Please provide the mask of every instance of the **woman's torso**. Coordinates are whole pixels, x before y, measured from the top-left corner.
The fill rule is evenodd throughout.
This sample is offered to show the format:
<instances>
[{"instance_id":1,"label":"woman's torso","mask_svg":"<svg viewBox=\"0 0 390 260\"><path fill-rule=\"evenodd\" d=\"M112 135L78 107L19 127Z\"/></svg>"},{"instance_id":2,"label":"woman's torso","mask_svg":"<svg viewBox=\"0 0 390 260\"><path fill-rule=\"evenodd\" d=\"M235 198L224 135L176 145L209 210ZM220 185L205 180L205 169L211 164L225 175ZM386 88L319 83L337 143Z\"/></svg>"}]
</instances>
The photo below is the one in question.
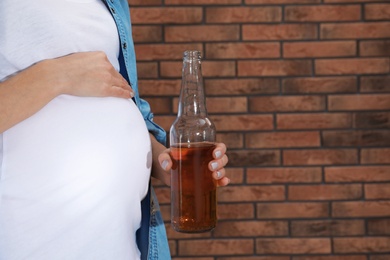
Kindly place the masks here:
<instances>
[{"instance_id":1,"label":"woman's torso","mask_svg":"<svg viewBox=\"0 0 390 260\"><path fill-rule=\"evenodd\" d=\"M57 97L35 114L0 135L0 259L136 259L138 255L134 234L140 223L140 200L146 195L151 165L150 139L143 118L133 101L119 98L88 98L63 95ZM67 0L57 1L47 0L29 1L1 0L0 8L0 80L5 78L41 60L67 55L76 52L97 50L106 52L114 67L119 70L117 59L119 44L115 23L103 3L98 0Z\"/></svg>"}]
</instances>

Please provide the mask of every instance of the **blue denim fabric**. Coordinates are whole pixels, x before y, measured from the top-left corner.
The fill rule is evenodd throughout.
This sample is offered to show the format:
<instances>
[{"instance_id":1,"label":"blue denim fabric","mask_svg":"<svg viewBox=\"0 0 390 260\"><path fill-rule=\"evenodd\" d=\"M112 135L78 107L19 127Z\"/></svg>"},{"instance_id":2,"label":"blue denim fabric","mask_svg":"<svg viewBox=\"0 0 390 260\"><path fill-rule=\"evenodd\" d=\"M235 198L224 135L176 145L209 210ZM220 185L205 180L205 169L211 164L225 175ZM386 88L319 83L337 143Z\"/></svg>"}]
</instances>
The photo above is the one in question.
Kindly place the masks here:
<instances>
[{"instance_id":1,"label":"blue denim fabric","mask_svg":"<svg viewBox=\"0 0 390 260\"><path fill-rule=\"evenodd\" d=\"M112 15L116 23L120 39L121 44L119 61L121 74L129 81L135 93L134 100L142 114L146 123L148 129L156 138L160 143L165 144L166 140L166 132L153 121L153 116L149 104L144 100L139 97L135 53L132 35L129 8L127 0L103 0L106 4ZM141 202L142 208L142 218L141 227L137 232L137 240L138 246L141 252L141 260L167 260L171 259L167 237L157 198L151 185L148 193L145 199Z\"/></svg>"}]
</instances>

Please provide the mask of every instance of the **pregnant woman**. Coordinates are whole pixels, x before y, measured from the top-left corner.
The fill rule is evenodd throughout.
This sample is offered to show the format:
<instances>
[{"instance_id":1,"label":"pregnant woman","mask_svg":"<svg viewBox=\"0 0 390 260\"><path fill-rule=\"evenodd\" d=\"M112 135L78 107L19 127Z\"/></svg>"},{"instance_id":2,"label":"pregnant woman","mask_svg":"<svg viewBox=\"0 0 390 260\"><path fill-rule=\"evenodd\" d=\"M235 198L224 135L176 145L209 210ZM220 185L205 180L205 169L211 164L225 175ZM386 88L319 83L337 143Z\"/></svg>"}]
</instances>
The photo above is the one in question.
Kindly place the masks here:
<instances>
[{"instance_id":1,"label":"pregnant woman","mask_svg":"<svg viewBox=\"0 0 390 260\"><path fill-rule=\"evenodd\" d=\"M148 103L139 97L138 90L134 49L131 31L128 4L126 0L37 0L33 1L15 0L0 0L0 260L57 260L62 259L99 260L170 259L166 236L160 213L154 208L148 209L157 203L149 184L151 175L169 185L169 172L172 162L165 146L165 132L155 124ZM219 165L213 169L213 175L221 187L228 184L224 169L227 161L225 144L220 143L214 151L215 157L209 165ZM146 212L141 205L147 205Z\"/></svg>"}]
</instances>

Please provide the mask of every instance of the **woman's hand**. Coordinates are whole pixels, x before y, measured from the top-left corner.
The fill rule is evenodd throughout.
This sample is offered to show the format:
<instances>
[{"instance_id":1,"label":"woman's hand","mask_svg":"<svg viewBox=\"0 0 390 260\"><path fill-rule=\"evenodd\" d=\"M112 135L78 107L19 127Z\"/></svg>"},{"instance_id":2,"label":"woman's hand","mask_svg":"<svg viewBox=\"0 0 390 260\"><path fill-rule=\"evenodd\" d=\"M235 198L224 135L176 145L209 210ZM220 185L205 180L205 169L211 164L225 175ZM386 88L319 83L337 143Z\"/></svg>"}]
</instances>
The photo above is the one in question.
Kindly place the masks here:
<instances>
[{"instance_id":1,"label":"woman's hand","mask_svg":"<svg viewBox=\"0 0 390 260\"><path fill-rule=\"evenodd\" d=\"M60 94L67 94L77 96L100 97L108 97L108 96L124 98L130 98L134 96L134 92L128 83L112 65L104 52L97 51L93 52L84 52L76 53L50 60L45 61L50 69L54 70L52 82L58 86Z\"/></svg>"},{"instance_id":2,"label":"woman's hand","mask_svg":"<svg viewBox=\"0 0 390 260\"><path fill-rule=\"evenodd\" d=\"M213 177L217 182L217 186L225 186L230 183L230 179L225 176L225 167L228 162L228 158L226 154L227 149L225 143L217 143L213 153L214 160L210 161L208 165ZM167 149L158 155L158 160L162 169L166 172L171 170L173 164L169 149ZM169 181L165 180L164 182L169 185Z\"/></svg>"},{"instance_id":3,"label":"woman's hand","mask_svg":"<svg viewBox=\"0 0 390 260\"><path fill-rule=\"evenodd\" d=\"M77 96L96 97L111 97L130 98L134 96L134 92L124 78L115 69L109 61L104 52L81 52L53 59L49 59L41 61L9 77L4 81L0 83L0 134L20 122L31 116L41 109L53 99L59 95L66 94Z\"/></svg>"}]
</instances>

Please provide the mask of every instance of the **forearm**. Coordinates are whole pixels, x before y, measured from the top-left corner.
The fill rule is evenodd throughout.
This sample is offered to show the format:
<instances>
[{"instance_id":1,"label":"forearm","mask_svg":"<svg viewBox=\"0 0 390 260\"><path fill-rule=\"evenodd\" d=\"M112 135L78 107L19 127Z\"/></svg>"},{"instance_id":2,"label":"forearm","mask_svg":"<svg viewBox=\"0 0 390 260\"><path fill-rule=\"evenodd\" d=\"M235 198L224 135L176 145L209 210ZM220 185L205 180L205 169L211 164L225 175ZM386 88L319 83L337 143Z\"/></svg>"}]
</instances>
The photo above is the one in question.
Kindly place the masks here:
<instances>
[{"instance_id":1,"label":"forearm","mask_svg":"<svg viewBox=\"0 0 390 260\"><path fill-rule=\"evenodd\" d=\"M0 133L1 133L29 117L37 112L59 94L59 89L56 88L55 82L47 79L48 72L46 68L51 65L45 61L44 62L38 63L28 68L9 78L0 84Z\"/></svg>"}]
</instances>

